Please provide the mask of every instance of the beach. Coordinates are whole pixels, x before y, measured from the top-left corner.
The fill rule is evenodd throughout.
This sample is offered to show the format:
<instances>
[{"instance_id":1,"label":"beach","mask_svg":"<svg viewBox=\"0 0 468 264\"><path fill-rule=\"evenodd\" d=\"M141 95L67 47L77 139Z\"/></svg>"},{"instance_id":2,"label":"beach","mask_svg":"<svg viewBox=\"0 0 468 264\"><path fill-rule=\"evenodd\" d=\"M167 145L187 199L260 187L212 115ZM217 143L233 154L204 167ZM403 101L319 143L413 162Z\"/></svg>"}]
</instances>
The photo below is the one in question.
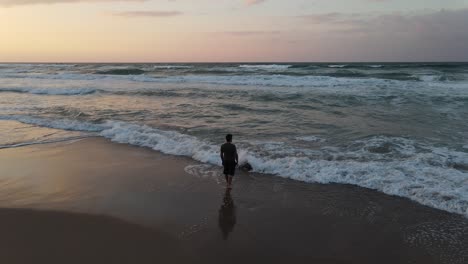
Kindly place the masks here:
<instances>
[{"instance_id":1,"label":"beach","mask_svg":"<svg viewBox=\"0 0 468 264\"><path fill-rule=\"evenodd\" d=\"M288 0L186 1L127 0L0 0L0 37L0 264L231 264L468 264L468 0L440 1L395 1L371 0L325 1Z\"/></svg>"},{"instance_id":2,"label":"beach","mask_svg":"<svg viewBox=\"0 0 468 264\"><path fill-rule=\"evenodd\" d=\"M371 0L325 1L288 0L187 1L125 0L0 0L0 37L0 264L220 264L298 264L468 264L468 0L440 1L395 1Z\"/></svg>"},{"instance_id":3,"label":"beach","mask_svg":"<svg viewBox=\"0 0 468 264\"><path fill-rule=\"evenodd\" d=\"M266 174L239 172L235 177L233 190L227 194L220 167L198 162L186 157L166 155L150 149L111 142L106 139L94 137L46 144L0 149L0 262L6 263L235 263L242 261L249 263L405 263L466 263L468 255L468 219L462 215L450 213L418 204L406 198L391 196L372 190L352 185L304 183Z\"/></svg>"}]
</instances>

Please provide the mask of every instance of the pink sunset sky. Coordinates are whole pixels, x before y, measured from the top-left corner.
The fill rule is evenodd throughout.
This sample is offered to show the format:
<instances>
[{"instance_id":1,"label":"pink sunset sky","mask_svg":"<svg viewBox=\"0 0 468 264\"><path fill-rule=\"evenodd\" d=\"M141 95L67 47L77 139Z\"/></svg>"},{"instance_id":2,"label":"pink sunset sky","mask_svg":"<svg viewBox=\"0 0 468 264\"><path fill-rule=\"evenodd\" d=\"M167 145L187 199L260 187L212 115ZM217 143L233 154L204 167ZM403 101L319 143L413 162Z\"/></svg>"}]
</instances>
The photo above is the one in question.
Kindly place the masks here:
<instances>
[{"instance_id":1,"label":"pink sunset sky","mask_svg":"<svg viewBox=\"0 0 468 264\"><path fill-rule=\"evenodd\" d=\"M0 61L5 62L200 62L341 61L468 61L468 0L259 0L0 0Z\"/></svg>"}]
</instances>

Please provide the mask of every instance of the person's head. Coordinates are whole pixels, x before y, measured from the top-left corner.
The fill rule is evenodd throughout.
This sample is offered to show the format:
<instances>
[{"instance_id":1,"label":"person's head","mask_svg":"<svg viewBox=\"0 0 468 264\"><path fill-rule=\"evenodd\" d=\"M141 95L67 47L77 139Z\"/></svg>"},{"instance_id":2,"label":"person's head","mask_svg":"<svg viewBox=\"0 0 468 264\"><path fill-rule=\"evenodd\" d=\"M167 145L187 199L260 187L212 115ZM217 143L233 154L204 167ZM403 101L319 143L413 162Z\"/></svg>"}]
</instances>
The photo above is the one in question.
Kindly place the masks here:
<instances>
[{"instance_id":1,"label":"person's head","mask_svg":"<svg viewBox=\"0 0 468 264\"><path fill-rule=\"evenodd\" d=\"M233 138L232 134L227 134L226 137L226 141L228 142L232 142L232 136Z\"/></svg>"}]
</instances>

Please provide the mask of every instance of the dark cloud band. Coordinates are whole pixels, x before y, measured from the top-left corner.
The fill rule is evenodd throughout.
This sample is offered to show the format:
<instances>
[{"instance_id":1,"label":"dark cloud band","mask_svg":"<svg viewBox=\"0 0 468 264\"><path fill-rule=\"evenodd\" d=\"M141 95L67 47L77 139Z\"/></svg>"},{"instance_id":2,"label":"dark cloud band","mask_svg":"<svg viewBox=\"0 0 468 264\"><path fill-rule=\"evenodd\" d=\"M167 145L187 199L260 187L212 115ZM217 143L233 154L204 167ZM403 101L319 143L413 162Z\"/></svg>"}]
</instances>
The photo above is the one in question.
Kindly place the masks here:
<instances>
[{"instance_id":1,"label":"dark cloud band","mask_svg":"<svg viewBox=\"0 0 468 264\"><path fill-rule=\"evenodd\" d=\"M112 15L131 18L132 17L169 17L182 15L184 13L177 11L126 11L128 12L123 12L115 13Z\"/></svg>"},{"instance_id":2,"label":"dark cloud band","mask_svg":"<svg viewBox=\"0 0 468 264\"><path fill-rule=\"evenodd\" d=\"M12 6L25 5L44 4L48 4L67 3L71 3L86 2L90 3L105 2L144 2L148 0L0 0L0 6Z\"/></svg>"}]
</instances>

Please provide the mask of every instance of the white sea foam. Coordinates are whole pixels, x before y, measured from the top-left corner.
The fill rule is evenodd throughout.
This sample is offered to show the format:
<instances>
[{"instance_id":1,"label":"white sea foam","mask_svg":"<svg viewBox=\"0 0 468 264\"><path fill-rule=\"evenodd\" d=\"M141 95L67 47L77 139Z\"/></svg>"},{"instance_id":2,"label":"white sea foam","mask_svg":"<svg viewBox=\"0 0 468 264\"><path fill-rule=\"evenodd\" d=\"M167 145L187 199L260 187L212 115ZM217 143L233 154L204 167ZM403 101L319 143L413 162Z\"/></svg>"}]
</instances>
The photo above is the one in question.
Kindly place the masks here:
<instances>
[{"instance_id":1,"label":"white sea foam","mask_svg":"<svg viewBox=\"0 0 468 264\"><path fill-rule=\"evenodd\" d=\"M363 79L353 78L340 78L325 76L292 76L276 74L277 75L236 76L238 75L230 76L201 75L185 76L179 76L160 78L155 78L144 76L137 77L135 80L152 82L156 81L163 82L196 83L201 83L231 85L254 86L281 87L335 87L344 86L348 87L353 86L353 87L367 85L378 85L399 84L405 83L401 81L367 78Z\"/></svg>"},{"instance_id":2,"label":"white sea foam","mask_svg":"<svg viewBox=\"0 0 468 264\"><path fill-rule=\"evenodd\" d=\"M96 68L94 69L101 71L118 70L134 69L134 67L129 65L105 65Z\"/></svg>"},{"instance_id":3,"label":"white sea foam","mask_svg":"<svg viewBox=\"0 0 468 264\"><path fill-rule=\"evenodd\" d=\"M468 216L468 200L467 173L450 168L433 166L427 163L423 156L408 160L388 162L384 161L370 161L366 162L352 161L337 161L315 160L304 157L300 158L292 157L273 159L267 159L251 156L247 159L257 171L275 174L297 180L308 182L331 183L347 183L378 190L388 194L402 196L436 208L458 213Z\"/></svg>"},{"instance_id":4,"label":"white sea foam","mask_svg":"<svg viewBox=\"0 0 468 264\"><path fill-rule=\"evenodd\" d=\"M240 65L239 68L257 70L266 70L270 71L279 70L283 70L287 69L293 65L282 65L274 64L256 65L252 65L248 64L246 65Z\"/></svg>"},{"instance_id":5,"label":"white sea foam","mask_svg":"<svg viewBox=\"0 0 468 264\"><path fill-rule=\"evenodd\" d=\"M432 152L422 153L417 153L414 147L409 146L410 142L404 139L390 139L389 142L394 142L394 147L398 153L405 154L409 157L400 160L382 161L375 160L357 161L351 159L356 156L362 156L364 152L370 153L367 148L378 145L384 138L376 139L372 139L357 150L350 150L342 155L344 160L332 160L314 159L307 157L288 156L276 158L258 152L251 152L247 149L240 151L241 162L248 161L253 167L255 171L283 176L293 179L308 182L331 183L346 183L374 189L390 194L407 197L426 205L468 216L468 173L456 169L452 166L454 162L468 162L468 154L456 152L441 148L432 148ZM107 122L106 126L111 127L101 132L102 135L117 142L149 147L164 153L191 157L202 162L220 165L217 147L194 137L171 131L165 131L144 126L119 122ZM282 153L288 153L287 145Z\"/></svg>"},{"instance_id":6,"label":"white sea foam","mask_svg":"<svg viewBox=\"0 0 468 264\"><path fill-rule=\"evenodd\" d=\"M167 131L140 125L130 123L114 121L109 121L104 124L105 129L101 131L101 135L112 140L113 141L121 143L126 143L134 145L148 147L161 152L168 154L192 157L197 160L208 163L219 164L217 152L218 148L202 141L195 137L179 133L175 131Z\"/></svg>"},{"instance_id":7,"label":"white sea foam","mask_svg":"<svg viewBox=\"0 0 468 264\"><path fill-rule=\"evenodd\" d=\"M282 176L296 180L307 182L352 184L381 191L385 193L409 198L422 204L468 216L468 172L463 168L468 168L468 153L433 147L402 138L391 138L381 136L358 141L345 148L326 148L310 153L304 150L296 150L282 142L263 149L250 150L248 146L240 148L241 161L247 161L253 166L254 171ZM218 150L218 146L195 137L174 131L168 131L137 124L117 121L108 121L102 124L97 124L68 120L55 120L22 116L11 116L6 118L1 116L0 119L17 120L24 123L62 129L97 132L102 136L117 142L147 147L169 154L186 156L205 163L220 165ZM301 156L297 153L307 154ZM386 155L391 156L387 160Z\"/></svg>"},{"instance_id":8,"label":"white sea foam","mask_svg":"<svg viewBox=\"0 0 468 264\"><path fill-rule=\"evenodd\" d=\"M156 65L151 68L156 69L186 69L193 68L193 66L177 65Z\"/></svg>"},{"instance_id":9,"label":"white sea foam","mask_svg":"<svg viewBox=\"0 0 468 264\"><path fill-rule=\"evenodd\" d=\"M283 176L293 179L308 182L330 183L334 182L353 184L382 191L389 194L407 197L426 205L468 216L468 173L455 169L452 163L468 161L468 154L451 151L446 149L434 148L432 152L418 154L403 141L399 146L395 143L397 151L410 156L401 160L383 161L355 161L347 158L362 155L368 146L374 146L377 142L372 142L357 150L352 150L344 155L344 160L334 160L312 159L308 157L287 156L278 158L245 149L240 151L240 162L248 161L253 167L255 171ZM148 147L169 154L187 156L202 162L220 165L218 154L218 147L194 137L171 131L165 131L145 126L120 122L109 122L104 125L109 128L102 131L101 135L117 142ZM284 147L283 154L288 152L288 147Z\"/></svg>"},{"instance_id":10,"label":"white sea foam","mask_svg":"<svg viewBox=\"0 0 468 264\"><path fill-rule=\"evenodd\" d=\"M428 82L435 82L439 81L439 80L441 76L439 75L421 75L417 76L414 76L420 79L421 81Z\"/></svg>"},{"instance_id":11,"label":"white sea foam","mask_svg":"<svg viewBox=\"0 0 468 264\"><path fill-rule=\"evenodd\" d=\"M328 65L329 68L343 68L347 66L348 65Z\"/></svg>"},{"instance_id":12,"label":"white sea foam","mask_svg":"<svg viewBox=\"0 0 468 264\"><path fill-rule=\"evenodd\" d=\"M218 167L212 165L206 164L196 164L192 165L189 165L184 168L184 171L189 174L198 178L209 179L214 181L218 183L216 184L221 184L225 183L224 180L219 177L220 171Z\"/></svg>"},{"instance_id":13,"label":"white sea foam","mask_svg":"<svg viewBox=\"0 0 468 264\"><path fill-rule=\"evenodd\" d=\"M94 74L63 73L59 74L22 74L18 73L12 74L7 74L1 73L0 77L4 78L28 80L32 82L36 80L47 80L82 81L93 82L98 85L103 81L109 82L114 81L121 81L141 83L189 83L198 84L198 83L219 85L281 87L311 87L315 88L334 87L342 87L385 86L392 85L396 87L405 85L414 88L422 88L429 86L436 88L442 87L446 89L466 89L468 86L468 82L443 82L439 81L440 76L432 75L414 75L422 81L419 85L417 81L394 80L375 78L353 78L309 75L305 76L294 76L282 74L276 74L236 75L226 75L212 74L165 76L147 74L133 75L116 75ZM279 69L289 65L266 65L269 67L273 66ZM254 67L256 65L245 65L253 67L252 69L262 69Z\"/></svg>"},{"instance_id":14,"label":"white sea foam","mask_svg":"<svg viewBox=\"0 0 468 264\"><path fill-rule=\"evenodd\" d=\"M1 74L0 77L5 78L24 79L28 79L51 80L94 80L113 79L117 79L121 76L113 76L94 74L85 74L71 73L51 74L43 73L45 74L31 73L16 73L14 74ZM124 78L119 78L122 79Z\"/></svg>"},{"instance_id":15,"label":"white sea foam","mask_svg":"<svg viewBox=\"0 0 468 264\"><path fill-rule=\"evenodd\" d=\"M295 139L301 141L314 142L321 142L325 141L325 139L315 136L304 136L302 137L298 137Z\"/></svg>"}]
</instances>

